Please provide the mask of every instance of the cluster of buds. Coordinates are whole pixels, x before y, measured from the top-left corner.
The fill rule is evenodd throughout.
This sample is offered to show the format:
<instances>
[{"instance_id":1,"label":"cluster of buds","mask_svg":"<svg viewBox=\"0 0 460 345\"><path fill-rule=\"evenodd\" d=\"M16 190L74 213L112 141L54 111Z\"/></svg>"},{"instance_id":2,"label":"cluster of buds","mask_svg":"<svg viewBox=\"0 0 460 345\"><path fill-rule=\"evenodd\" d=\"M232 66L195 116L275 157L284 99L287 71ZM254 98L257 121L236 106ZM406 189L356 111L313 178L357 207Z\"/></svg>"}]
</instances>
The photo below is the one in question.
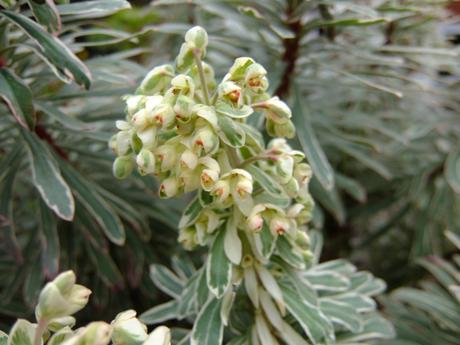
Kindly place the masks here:
<instances>
[{"instance_id":1,"label":"cluster of buds","mask_svg":"<svg viewBox=\"0 0 460 345\"><path fill-rule=\"evenodd\" d=\"M295 246L299 243L299 232L305 233L305 227L311 217L313 203L308 190L308 183L311 177L311 170L302 152L292 149L284 138L291 138L296 134L291 119L291 111L287 104L267 92L269 84L265 68L248 57L237 58L220 84L216 84L212 67L202 61L206 53L208 39L206 31L199 27L195 27L188 31L175 64L156 67L145 77L135 95L126 96L126 121L117 121L118 133L111 139L111 147L117 155L113 169L116 177L121 178L127 177L136 166L140 175L152 174L160 180L159 194L160 198L169 198L197 190L201 210L192 222L181 220L179 241L188 249L207 244L218 228L232 217L236 228L254 234L260 232L266 223L273 236L286 235ZM257 114L264 116L267 133L275 138L266 146L258 130L247 124L247 117ZM265 190L264 184L275 184L280 187L280 194L275 198L284 199L282 207L271 201ZM269 181L259 181L259 176L254 174L254 168ZM308 251L303 244L302 252Z\"/></svg>"},{"instance_id":2,"label":"cluster of buds","mask_svg":"<svg viewBox=\"0 0 460 345\"><path fill-rule=\"evenodd\" d=\"M86 326L73 330L76 320L72 315L83 308L87 304L91 291L85 287L76 283L76 278L73 271L68 271L60 274L52 281L46 284L39 296L39 300L35 310L36 317L38 324L34 324L22 319L18 320L11 330L9 338L13 341L21 336L24 344L43 344L45 340L49 344L76 345L106 345L110 343L114 345L171 345L171 336L170 331L167 327L159 326L152 333L147 334L147 328L136 316L136 311L130 310L120 313L111 324L101 321L91 322Z\"/></svg>"}]
</instances>

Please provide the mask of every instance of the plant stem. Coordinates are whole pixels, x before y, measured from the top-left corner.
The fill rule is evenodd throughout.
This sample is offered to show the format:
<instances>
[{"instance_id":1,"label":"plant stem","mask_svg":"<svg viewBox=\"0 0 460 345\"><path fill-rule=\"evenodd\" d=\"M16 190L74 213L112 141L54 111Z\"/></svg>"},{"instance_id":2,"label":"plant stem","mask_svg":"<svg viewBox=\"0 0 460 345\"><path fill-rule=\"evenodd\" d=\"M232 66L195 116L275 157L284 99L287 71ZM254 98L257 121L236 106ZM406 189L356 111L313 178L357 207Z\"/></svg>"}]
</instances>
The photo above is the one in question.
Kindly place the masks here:
<instances>
[{"instance_id":1,"label":"plant stem","mask_svg":"<svg viewBox=\"0 0 460 345\"><path fill-rule=\"evenodd\" d=\"M45 319L41 319L38 323L37 327L35 331L34 341L34 345L41 345L42 340L42 336L47 326L47 322Z\"/></svg>"},{"instance_id":2,"label":"plant stem","mask_svg":"<svg viewBox=\"0 0 460 345\"><path fill-rule=\"evenodd\" d=\"M200 55L201 54L201 50L195 50L193 54L194 54L195 61L198 69L200 80L204 94L205 102L207 105L211 105L209 98L209 94L208 89L205 78L205 76Z\"/></svg>"},{"instance_id":3,"label":"plant stem","mask_svg":"<svg viewBox=\"0 0 460 345\"><path fill-rule=\"evenodd\" d=\"M226 151L227 154L230 162L230 165L233 167L231 168L236 168L240 166L240 163L235 149L229 146L227 146L225 151Z\"/></svg>"},{"instance_id":4,"label":"plant stem","mask_svg":"<svg viewBox=\"0 0 460 345\"><path fill-rule=\"evenodd\" d=\"M242 168L248 165L249 164L253 163L260 160L273 160L273 157L261 155L257 155L259 156L254 156L245 160L238 165L239 168Z\"/></svg>"}]
</instances>

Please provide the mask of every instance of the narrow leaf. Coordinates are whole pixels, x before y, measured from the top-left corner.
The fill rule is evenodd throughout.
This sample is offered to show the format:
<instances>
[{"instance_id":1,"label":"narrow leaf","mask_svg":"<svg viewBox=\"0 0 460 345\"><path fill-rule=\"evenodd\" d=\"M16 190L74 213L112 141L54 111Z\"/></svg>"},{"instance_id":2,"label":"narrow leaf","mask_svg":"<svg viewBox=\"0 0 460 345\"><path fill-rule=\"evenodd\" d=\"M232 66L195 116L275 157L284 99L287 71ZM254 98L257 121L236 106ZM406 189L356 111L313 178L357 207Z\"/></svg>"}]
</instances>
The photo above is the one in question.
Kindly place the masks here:
<instances>
[{"instance_id":1,"label":"narrow leaf","mask_svg":"<svg viewBox=\"0 0 460 345\"><path fill-rule=\"evenodd\" d=\"M61 30L61 21L59 13L53 0L38 1L36 0L27 0L28 3L36 20L42 25L46 27L49 32L55 34L59 33Z\"/></svg>"},{"instance_id":2,"label":"narrow leaf","mask_svg":"<svg viewBox=\"0 0 460 345\"><path fill-rule=\"evenodd\" d=\"M298 88L296 88L296 96L293 111L294 114L293 121L296 127L297 137L303 149L315 175L319 181L326 190L331 190L334 185L334 172L324 152L323 151L310 123L310 120L305 106L302 102L302 97Z\"/></svg>"},{"instance_id":3,"label":"narrow leaf","mask_svg":"<svg viewBox=\"0 0 460 345\"><path fill-rule=\"evenodd\" d=\"M35 125L35 113L32 101L32 93L28 86L10 70L4 68L0 68L0 98L4 101L19 124L25 128L33 129Z\"/></svg>"},{"instance_id":4,"label":"narrow leaf","mask_svg":"<svg viewBox=\"0 0 460 345\"><path fill-rule=\"evenodd\" d=\"M243 146L245 142L245 131L236 123L231 119L226 116L220 115L218 117L218 123L220 130L218 133L220 138L228 145L232 147L237 148Z\"/></svg>"},{"instance_id":5,"label":"narrow leaf","mask_svg":"<svg viewBox=\"0 0 460 345\"><path fill-rule=\"evenodd\" d=\"M225 253L224 245L225 241L225 231L221 227L215 239L211 249L207 264L207 269L206 273L207 277L207 284L210 290L217 298L221 298L228 287L231 281L232 265Z\"/></svg>"},{"instance_id":6,"label":"narrow leaf","mask_svg":"<svg viewBox=\"0 0 460 345\"><path fill-rule=\"evenodd\" d=\"M286 196L285 192L278 182L271 176L267 173L258 167L253 164L245 168L253 177L256 182L265 190L272 195L279 197Z\"/></svg>"},{"instance_id":7,"label":"narrow leaf","mask_svg":"<svg viewBox=\"0 0 460 345\"><path fill-rule=\"evenodd\" d=\"M176 275L163 265L155 264L150 266L150 277L156 286L160 289L165 293L177 299L181 297L182 291L184 287L182 282Z\"/></svg>"},{"instance_id":8,"label":"narrow leaf","mask_svg":"<svg viewBox=\"0 0 460 345\"><path fill-rule=\"evenodd\" d=\"M59 5L57 6L61 16L69 16L88 19L91 18L97 18L106 16L112 14L121 10L130 8L131 6L129 2L125 0L94 0L90 1L81 1L77 3L71 3Z\"/></svg>"},{"instance_id":9,"label":"narrow leaf","mask_svg":"<svg viewBox=\"0 0 460 345\"><path fill-rule=\"evenodd\" d=\"M452 150L449 154L445 163L445 175L447 181L451 187L455 192L460 194L460 148Z\"/></svg>"},{"instance_id":10,"label":"narrow leaf","mask_svg":"<svg viewBox=\"0 0 460 345\"><path fill-rule=\"evenodd\" d=\"M48 148L36 135L25 130L22 130L21 133L24 139L26 146L32 171L32 175L35 186L41 195L46 204L61 218L65 220L72 220L74 215L75 207L74 199L70 189L66 182L61 175L58 165Z\"/></svg>"},{"instance_id":11,"label":"narrow leaf","mask_svg":"<svg viewBox=\"0 0 460 345\"><path fill-rule=\"evenodd\" d=\"M191 201L184 211L179 223L179 228L183 228L188 226L194 223L197 219L202 209L202 206L198 197L195 198L195 199Z\"/></svg>"},{"instance_id":12,"label":"narrow leaf","mask_svg":"<svg viewBox=\"0 0 460 345\"><path fill-rule=\"evenodd\" d=\"M157 324L173 319L177 318L177 302L174 300L158 305L146 311L140 315L140 320L148 325Z\"/></svg>"},{"instance_id":13,"label":"narrow leaf","mask_svg":"<svg viewBox=\"0 0 460 345\"><path fill-rule=\"evenodd\" d=\"M40 202L40 234L42 246L42 263L45 276L51 279L55 277L59 272L59 265L60 247L56 220L43 202Z\"/></svg>"},{"instance_id":14,"label":"narrow leaf","mask_svg":"<svg viewBox=\"0 0 460 345\"><path fill-rule=\"evenodd\" d=\"M222 300L220 300L213 298L208 301L199 314L194 324L192 332L191 345L221 345L223 338L223 325L220 314Z\"/></svg>"},{"instance_id":15,"label":"narrow leaf","mask_svg":"<svg viewBox=\"0 0 460 345\"><path fill-rule=\"evenodd\" d=\"M84 206L88 213L92 215L95 220L102 229L111 242L121 246L125 241L125 231L122 223L119 217L100 195L96 192L90 181L82 177L75 169L65 162L61 161L61 171L71 187L77 198Z\"/></svg>"},{"instance_id":16,"label":"narrow leaf","mask_svg":"<svg viewBox=\"0 0 460 345\"><path fill-rule=\"evenodd\" d=\"M75 80L78 84L83 85L88 89L91 83L91 75L88 69L69 49L64 43L44 30L41 26L28 18L20 14L13 12L4 10L0 12L1 16L2 15L22 29L27 35L37 43L44 56L57 68L60 73L58 77L65 80L62 81L69 83L71 80ZM61 77L65 75L65 79Z\"/></svg>"}]
</instances>

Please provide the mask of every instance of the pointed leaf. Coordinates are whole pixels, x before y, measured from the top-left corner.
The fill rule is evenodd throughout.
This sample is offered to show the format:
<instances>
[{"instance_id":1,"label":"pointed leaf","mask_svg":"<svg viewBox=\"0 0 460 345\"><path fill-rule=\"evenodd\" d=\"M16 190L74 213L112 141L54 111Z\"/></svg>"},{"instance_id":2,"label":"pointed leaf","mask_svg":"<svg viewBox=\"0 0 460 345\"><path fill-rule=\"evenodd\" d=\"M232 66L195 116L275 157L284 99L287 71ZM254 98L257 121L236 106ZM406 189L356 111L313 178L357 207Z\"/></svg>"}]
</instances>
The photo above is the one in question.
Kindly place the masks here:
<instances>
[{"instance_id":1,"label":"pointed leaf","mask_svg":"<svg viewBox=\"0 0 460 345\"><path fill-rule=\"evenodd\" d=\"M230 284L231 281L232 265L225 253L224 245L225 241L225 229L221 228L218 233L215 239L211 249L207 264L207 269L206 273L207 277L207 284L210 290L217 298L221 298Z\"/></svg>"},{"instance_id":2,"label":"pointed leaf","mask_svg":"<svg viewBox=\"0 0 460 345\"><path fill-rule=\"evenodd\" d=\"M177 301L174 300L158 305L146 311L140 315L140 320L148 325L157 324L173 319L177 318Z\"/></svg>"},{"instance_id":3,"label":"pointed leaf","mask_svg":"<svg viewBox=\"0 0 460 345\"><path fill-rule=\"evenodd\" d=\"M220 138L228 145L235 148L242 147L245 142L245 131L236 123L231 119L225 116L219 115L218 118L218 122L220 130L218 133Z\"/></svg>"},{"instance_id":4,"label":"pointed leaf","mask_svg":"<svg viewBox=\"0 0 460 345\"><path fill-rule=\"evenodd\" d=\"M24 139L26 146L32 171L32 175L35 186L41 195L46 204L61 218L65 220L72 220L74 215L75 208L74 199L70 189L66 182L62 177L57 163L45 144L36 135L25 130L22 130L21 133Z\"/></svg>"},{"instance_id":5,"label":"pointed leaf","mask_svg":"<svg viewBox=\"0 0 460 345\"><path fill-rule=\"evenodd\" d=\"M74 79L78 84L83 85L88 89L91 83L91 75L88 69L69 49L64 43L44 30L41 26L28 18L20 14L13 12L4 10L0 11L0 15L2 15L22 29L29 37L35 41L40 48L41 52L57 69L61 73L57 76L67 83Z\"/></svg>"},{"instance_id":6,"label":"pointed leaf","mask_svg":"<svg viewBox=\"0 0 460 345\"><path fill-rule=\"evenodd\" d=\"M40 234L42 246L42 263L45 276L49 278L54 278L59 272L60 245L57 230L57 223L55 218L43 202L40 202Z\"/></svg>"},{"instance_id":7,"label":"pointed leaf","mask_svg":"<svg viewBox=\"0 0 460 345\"><path fill-rule=\"evenodd\" d=\"M35 332L37 325L33 324L26 320L22 319L18 319L12 328L10 332L8 341L8 345L34 345L34 338Z\"/></svg>"},{"instance_id":8,"label":"pointed leaf","mask_svg":"<svg viewBox=\"0 0 460 345\"><path fill-rule=\"evenodd\" d=\"M10 70L4 68L0 68L0 97L7 105L13 115L21 126L29 129L33 129L35 125L35 113L32 101L32 93L28 86Z\"/></svg>"},{"instance_id":9,"label":"pointed leaf","mask_svg":"<svg viewBox=\"0 0 460 345\"><path fill-rule=\"evenodd\" d=\"M174 298L179 299L182 293L184 286L183 282L170 270L166 267L162 265L156 264L152 264L150 267L150 277L156 286L164 292Z\"/></svg>"},{"instance_id":10,"label":"pointed leaf","mask_svg":"<svg viewBox=\"0 0 460 345\"><path fill-rule=\"evenodd\" d=\"M87 19L92 18L97 18L107 16L124 9L129 9L131 6L128 0L92 0L90 1L81 1L77 3L70 3L59 5L57 6L61 16L72 16L72 18L83 18Z\"/></svg>"},{"instance_id":11,"label":"pointed leaf","mask_svg":"<svg viewBox=\"0 0 460 345\"><path fill-rule=\"evenodd\" d=\"M91 214L110 241L118 245L122 245L125 241L125 229L119 217L115 212L97 192L90 181L82 177L75 169L65 162L60 161L61 171L71 187L77 198L85 208L89 214Z\"/></svg>"},{"instance_id":12,"label":"pointed leaf","mask_svg":"<svg viewBox=\"0 0 460 345\"><path fill-rule=\"evenodd\" d=\"M189 203L184 211L179 223L179 228L183 228L192 225L198 218L203 207L202 206L199 198L197 197Z\"/></svg>"},{"instance_id":13,"label":"pointed leaf","mask_svg":"<svg viewBox=\"0 0 460 345\"><path fill-rule=\"evenodd\" d=\"M313 172L323 187L327 190L331 190L334 185L334 172L315 134L310 122L310 119L307 113L306 106L303 104L300 90L296 88L296 96L293 111L293 121L296 127L297 136L301 145L312 168Z\"/></svg>"},{"instance_id":14,"label":"pointed leaf","mask_svg":"<svg viewBox=\"0 0 460 345\"><path fill-rule=\"evenodd\" d=\"M213 298L208 301L197 317L192 332L191 345L221 345L223 338L223 325L220 314L222 300L220 300Z\"/></svg>"},{"instance_id":15,"label":"pointed leaf","mask_svg":"<svg viewBox=\"0 0 460 345\"><path fill-rule=\"evenodd\" d=\"M449 154L445 163L445 169L444 169L447 182L448 182L451 187L455 192L460 194L460 148L452 150Z\"/></svg>"},{"instance_id":16,"label":"pointed leaf","mask_svg":"<svg viewBox=\"0 0 460 345\"><path fill-rule=\"evenodd\" d=\"M61 30L61 21L59 13L53 0L37 1L39 0L27 0L28 3L36 20L42 25L45 26L50 33L59 33Z\"/></svg>"},{"instance_id":17,"label":"pointed leaf","mask_svg":"<svg viewBox=\"0 0 460 345\"><path fill-rule=\"evenodd\" d=\"M281 186L274 178L264 171L258 167L253 164L245 168L253 177L256 182L265 190L272 195L277 197L281 197L286 196L285 192Z\"/></svg>"}]
</instances>

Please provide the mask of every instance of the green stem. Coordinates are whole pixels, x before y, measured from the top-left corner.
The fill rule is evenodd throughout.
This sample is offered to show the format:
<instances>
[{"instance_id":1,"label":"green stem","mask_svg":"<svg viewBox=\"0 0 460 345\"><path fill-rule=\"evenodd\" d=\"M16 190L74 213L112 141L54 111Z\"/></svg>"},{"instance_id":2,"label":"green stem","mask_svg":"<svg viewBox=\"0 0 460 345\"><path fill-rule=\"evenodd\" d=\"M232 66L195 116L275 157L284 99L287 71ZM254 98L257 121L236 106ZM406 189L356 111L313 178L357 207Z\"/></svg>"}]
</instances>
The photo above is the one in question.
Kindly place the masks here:
<instances>
[{"instance_id":1,"label":"green stem","mask_svg":"<svg viewBox=\"0 0 460 345\"><path fill-rule=\"evenodd\" d=\"M34 345L41 345L42 341L42 337L44 332L45 332L47 326L47 322L45 319L41 319L38 323L37 327L35 331L34 341Z\"/></svg>"},{"instance_id":2,"label":"green stem","mask_svg":"<svg viewBox=\"0 0 460 345\"><path fill-rule=\"evenodd\" d=\"M200 80L204 94L205 102L207 105L211 105L209 98L209 93L207 85L205 78L205 76L200 55L201 55L201 50L195 50L194 52L194 56L196 64L198 69Z\"/></svg>"},{"instance_id":3,"label":"green stem","mask_svg":"<svg viewBox=\"0 0 460 345\"><path fill-rule=\"evenodd\" d=\"M240 165L239 159L235 149L229 146L227 146L225 150L228 156L230 163L230 164L232 167L233 168L238 168Z\"/></svg>"},{"instance_id":4,"label":"green stem","mask_svg":"<svg viewBox=\"0 0 460 345\"><path fill-rule=\"evenodd\" d=\"M273 157L264 155L257 155L259 156L254 156L245 160L238 165L239 168L242 168L250 164L260 160L272 160L273 162L274 158Z\"/></svg>"}]
</instances>

